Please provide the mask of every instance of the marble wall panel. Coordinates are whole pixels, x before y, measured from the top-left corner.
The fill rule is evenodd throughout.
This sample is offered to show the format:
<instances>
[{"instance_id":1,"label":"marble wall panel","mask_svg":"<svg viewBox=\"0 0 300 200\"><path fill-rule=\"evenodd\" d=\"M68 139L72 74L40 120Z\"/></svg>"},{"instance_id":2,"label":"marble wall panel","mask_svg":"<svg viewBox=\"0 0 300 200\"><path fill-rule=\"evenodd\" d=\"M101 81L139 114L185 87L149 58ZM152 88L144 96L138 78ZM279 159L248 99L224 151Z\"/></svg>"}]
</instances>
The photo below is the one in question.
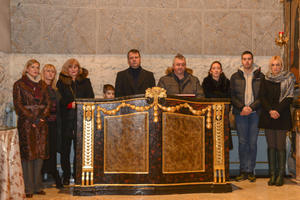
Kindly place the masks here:
<instances>
[{"instance_id":1,"label":"marble wall panel","mask_svg":"<svg viewBox=\"0 0 300 200\"><path fill-rule=\"evenodd\" d=\"M227 1L213 0L179 0L178 5L179 8L184 8L201 9L218 9L223 8L223 9L227 8Z\"/></svg>"},{"instance_id":2,"label":"marble wall panel","mask_svg":"<svg viewBox=\"0 0 300 200\"><path fill-rule=\"evenodd\" d=\"M210 54L233 55L238 55L243 51L252 49L252 17L251 13L245 12L231 12L229 11L223 12L208 11L204 13L204 24L203 37L204 47L203 54Z\"/></svg>"},{"instance_id":3,"label":"marble wall panel","mask_svg":"<svg viewBox=\"0 0 300 200\"><path fill-rule=\"evenodd\" d=\"M149 11L147 28L148 30L147 41L146 54L163 54L172 53L174 54L180 52L184 54L202 54L202 43L203 39L201 34L202 26L202 13L199 11L195 11L173 10L157 10L153 11Z\"/></svg>"},{"instance_id":4,"label":"marble wall panel","mask_svg":"<svg viewBox=\"0 0 300 200\"><path fill-rule=\"evenodd\" d=\"M280 55L281 51L280 47L275 44L274 39L278 36L278 32L282 31L283 29L283 19L279 12L258 12L254 14L253 19L253 53L257 55Z\"/></svg>"},{"instance_id":5,"label":"marble wall panel","mask_svg":"<svg viewBox=\"0 0 300 200\"><path fill-rule=\"evenodd\" d=\"M42 40L41 35L42 30L41 29L41 24L42 14L39 7L34 5L30 6L26 6L21 4L19 5L11 7L11 39L12 51L18 53L24 52L39 53L41 52L41 44Z\"/></svg>"},{"instance_id":6,"label":"marble wall panel","mask_svg":"<svg viewBox=\"0 0 300 200\"><path fill-rule=\"evenodd\" d=\"M97 0L12 0L11 4L12 42L13 52L20 53L44 53L83 54L116 54L123 53L132 48L138 48L148 54L172 54L179 51L190 54L239 55L240 51L247 49L254 50L255 38L265 38L263 30L255 31L253 17L257 11L268 12L275 12L279 17L283 15L282 3L276 0L224 0L220 1L212 0ZM269 18L258 19L260 24L270 24L273 20ZM267 46L275 38L259 41ZM283 21L274 25L274 29L281 29ZM262 55L272 55L273 49L269 51L264 51Z\"/></svg>"},{"instance_id":7,"label":"marble wall panel","mask_svg":"<svg viewBox=\"0 0 300 200\"><path fill-rule=\"evenodd\" d=\"M10 35L11 30L10 25L10 0L1 0L0 13L0 51L7 52L11 52L11 45L10 40L11 42Z\"/></svg>"},{"instance_id":8,"label":"marble wall panel","mask_svg":"<svg viewBox=\"0 0 300 200\"><path fill-rule=\"evenodd\" d=\"M110 9L108 10L104 9L100 9L97 16L99 24L97 40L97 54L123 53L127 53L128 50L132 48L140 49L144 49L145 43L144 39L146 34L145 27L146 29L145 22L146 14L142 10L136 9Z\"/></svg>"},{"instance_id":9,"label":"marble wall panel","mask_svg":"<svg viewBox=\"0 0 300 200\"><path fill-rule=\"evenodd\" d=\"M65 6L78 7L85 7L94 8L96 4L96 0L11 0L11 4L15 5L20 4L36 4L54 6L62 6L67 7Z\"/></svg>"},{"instance_id":10,"label":"marble wall panel","mask_svg":"<svg viewBox=\"0 0 300 200\"><path fill-rule=\"evenodd\" d=\"M46 7L40 9L43 14L43 21L42 46L41 53L61 53L96 54L96 10L92 9L80 8L62 8Z\"/></svg>"}]
</instances>

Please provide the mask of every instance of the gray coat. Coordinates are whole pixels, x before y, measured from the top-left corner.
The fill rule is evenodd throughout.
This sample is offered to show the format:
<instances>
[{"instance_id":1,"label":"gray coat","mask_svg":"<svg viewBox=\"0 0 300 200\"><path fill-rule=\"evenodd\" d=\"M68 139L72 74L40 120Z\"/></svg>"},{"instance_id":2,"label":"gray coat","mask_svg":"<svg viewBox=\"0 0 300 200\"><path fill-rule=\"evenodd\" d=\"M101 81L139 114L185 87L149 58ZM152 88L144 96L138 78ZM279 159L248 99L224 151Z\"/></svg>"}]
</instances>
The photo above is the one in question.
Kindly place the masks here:
<instances>
[{"instance_id":1,"label":"gray coat","mask_svg":"<svg viewBox=\"0 0 300 200\"><path fill-rule=\"evenodd\" d=\"M204 97L203 89L198 78L192 75L190 71L188 72L186 71L184 79L179 84L179 81L174 72L171 72L164 76L160 78L159 82L157 86L166 89L168 95L185 94L195 94L196 97Z\"/></svg>"}]
</instances>

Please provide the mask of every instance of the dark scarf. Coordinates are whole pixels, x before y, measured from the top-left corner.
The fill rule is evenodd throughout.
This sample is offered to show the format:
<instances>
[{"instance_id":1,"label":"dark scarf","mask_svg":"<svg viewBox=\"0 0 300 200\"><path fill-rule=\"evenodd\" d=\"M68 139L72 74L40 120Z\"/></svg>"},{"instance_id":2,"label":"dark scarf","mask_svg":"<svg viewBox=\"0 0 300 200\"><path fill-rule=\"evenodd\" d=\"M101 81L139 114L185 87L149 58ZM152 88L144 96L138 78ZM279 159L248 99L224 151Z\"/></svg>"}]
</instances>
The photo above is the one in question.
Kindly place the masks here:
<instances>
[{"instance_id":1,"label":"dark scarf","mask_svg":"<svg viewBox=\"0 0 300 200\"><path fill-rule=\"evenodd\" d=\"M289 97L293 98L294 96L294 91L295 77L293 73L286 71L282 71L278 74L274 76L271 72L272 71L268 71L265 77L265 79L271 81L271 82L280 83L280 97L279 102L280 102L285 98Z\"/></svg>"},{"instance_id":2,"label":"dark scarf","mask_svg":"<svg viewBox=\"0 0 300 200\"><path fill-rule=\"evenodd\" d=\"M140 65L138 68L135 68L129 67L129 72L133 77L135 84L137 85L138 78L140 73L142 69Z\"/></svg>"}]
</instances>

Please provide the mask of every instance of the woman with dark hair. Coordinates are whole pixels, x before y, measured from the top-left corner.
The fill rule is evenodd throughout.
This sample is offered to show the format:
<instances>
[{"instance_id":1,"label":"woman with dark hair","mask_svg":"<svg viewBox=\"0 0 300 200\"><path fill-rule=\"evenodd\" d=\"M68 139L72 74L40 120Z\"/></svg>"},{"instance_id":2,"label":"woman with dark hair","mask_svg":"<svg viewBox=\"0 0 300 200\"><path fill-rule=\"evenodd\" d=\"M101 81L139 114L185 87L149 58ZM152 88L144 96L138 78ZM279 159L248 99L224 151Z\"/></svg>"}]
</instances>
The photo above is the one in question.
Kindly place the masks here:
<instances>
[{"instance_id":1,"label":"woman with dark hair","mask_svg":"<svg viewBox=\"0 0 300 200\"><path fill-rule=\"evenodd\" d=\"M25 185L26 198L32 198L33 194L45 195L43 188L41 172L42 164L44 159L48 159L49 155L47 145L47 140L48 128L46 120L50 110L50 100L46 89L46 85L39 79L40 63L34 59L30 59L25 65L21 79L15 82L13 88L13 100L18 119L17 125L19 137L20 149L23 173Z\"/></svg>"},{"instance_id":2,"label":"woman with dark hair","mask_svg":"<svg viewBox=\"0 0 300 200\"><path fill-rule=\"evenodd\" d=\"M47 86L47 90L50 98L51 103L50 114L47 118L48 130L48 141L50 153L50 158L44 161L42 169L42 174L46 173L51 175L55 179L56 187L59 188L63 187L59 173L57 169L57 152L59 152L60 147L60 143L58 143L61 133L61 121L58 103L59 103L60 94L57 90L56 85L56 74L57 72L55 67L51 64L46 64L42 70L41 77L42 81L44 81Z\"/></svg>"},{"instance_id":3,"label":"woman with dark hair","mask_svg":"<svg viewBox=\"0 0 300 200\"><path fill-rule=\"evenodd\" d=\"M218 61L213 61L211 65L209 70L208 75L203 81L202 85L204 92L206 98L230 98L230 82L226 77L222 70L222 64ZM230 127L230 125L228 125L229 137L229 149L233 148L231 132Z\"/></svg>"},{"instance_id":4,"label":"woman with dark hair","mask_svg":"<svg viewBox=\"0 0 300 200\"><path fill-rule=\"evenodd\" d=\"M280 56L274 56L270 59L269 66L269 70L261 82L260 89L260 99L262 107L259 122L259 128L264 128L268 146L268 156L270 179L268 185L282 186L284 182L283 177L285 172L286 154L286 132L292 128L292 124L290 106L293 100L295 79L294 75L290 72L283 69L283 62Z\"/></svg>"},{"instance_id":5,"label":"woman with dark hair","mask_svg":"<svg viewBox=\"0 0 300 200\"><path fill-rule=\"evenodd\" d=\"M58 90L61 95L60 103L62 123L62 139L61 160L61 164L63 172L63 185L70 185L71 168L70 161L70 155L72 140L73 142L74 149L73 170L73 176L75 180L76 170L75 164L76 152L76 109L75 98L94 98L94 94L90 79L87 78L88 74L88 71L80 66L79 62L76 59L72 58L65 62L62 68L57 85Z\"/></svg>"},{"instance_id":6,"label":"woman with dark hair","mask_svg":"<svg viewBox=\"0 0 300 200\"><path fill-rule=\"evenodd\" d=\"M209 70L208 75L203 81L202 86L204 90L205 97L208 98L230 98L230 81L227 79L222 70L222 66L220 62L218 61L214 61L211 65Z\"/></svg>"}]
</instances>

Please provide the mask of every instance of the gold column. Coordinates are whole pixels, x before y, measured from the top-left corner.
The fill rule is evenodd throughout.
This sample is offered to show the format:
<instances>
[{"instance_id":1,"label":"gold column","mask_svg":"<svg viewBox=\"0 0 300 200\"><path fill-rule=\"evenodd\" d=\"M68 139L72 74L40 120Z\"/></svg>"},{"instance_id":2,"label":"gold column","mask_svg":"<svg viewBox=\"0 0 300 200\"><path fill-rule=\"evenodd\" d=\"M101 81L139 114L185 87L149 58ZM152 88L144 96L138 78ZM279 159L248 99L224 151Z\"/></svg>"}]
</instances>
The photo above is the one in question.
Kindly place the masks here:
<instances>
[{"instance_id":1,"label":"gold column","mask_svg":"<svg viewBox=\"0 0 300 200\"><path fill-rule=\"evenodd\" d=\"M224 113L225 105L223 104L214 104L213 106L214 114L213 123L214 149L214 183L225 183L226 179L225 170L225 156L224 135Z\"/></svg>"},{"instance_id":2,"label":"gold column","mask_svg":"<svg viewBox=\"0 0 300 200\"><path fill-rule=\"evenodd\" d=\"M83 135L82 142L83 140L82 153L82 185L93 185L93 180L94 152L94 117L95 105L90 103L87 103L83 105L83 110L84 114L83 118Z\"/></svg>"}]
</instances>

